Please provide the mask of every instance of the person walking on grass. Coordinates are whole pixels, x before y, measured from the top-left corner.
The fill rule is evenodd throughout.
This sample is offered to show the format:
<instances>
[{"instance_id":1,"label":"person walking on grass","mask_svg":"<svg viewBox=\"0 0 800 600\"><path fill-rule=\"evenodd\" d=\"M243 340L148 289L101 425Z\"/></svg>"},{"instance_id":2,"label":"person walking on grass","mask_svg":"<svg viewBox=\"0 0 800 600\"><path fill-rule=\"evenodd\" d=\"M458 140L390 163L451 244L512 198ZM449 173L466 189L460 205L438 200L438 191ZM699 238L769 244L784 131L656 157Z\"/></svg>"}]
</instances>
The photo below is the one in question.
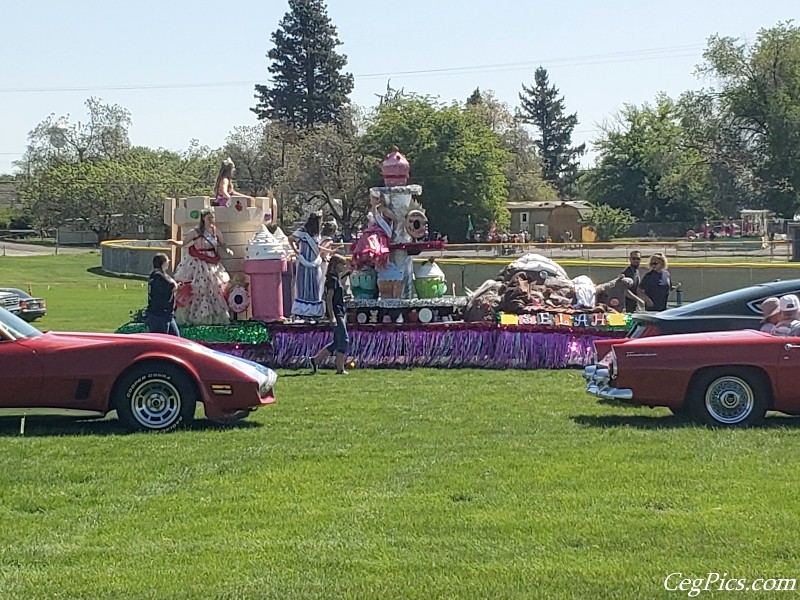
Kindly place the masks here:
<instances>
[{"instance_id":1,"label":"person walking on grass","mask_svg":"<svg viewBox=\"0 0 800 600\"><path fill-rule=\"evenodd\" d=\"M344 299L344 291L341 280L346 275L347 261L342 255L334 254L330 256L327 268L324 290L325 305L327 314L333 325L333 341L317 353L310 361L312 370L316 373L319 365L332 354L335 354L336 374L347 374L345 367L346 357L349 345L349 339L346 327L346 311Z\"/></svg>"}]
</instances>

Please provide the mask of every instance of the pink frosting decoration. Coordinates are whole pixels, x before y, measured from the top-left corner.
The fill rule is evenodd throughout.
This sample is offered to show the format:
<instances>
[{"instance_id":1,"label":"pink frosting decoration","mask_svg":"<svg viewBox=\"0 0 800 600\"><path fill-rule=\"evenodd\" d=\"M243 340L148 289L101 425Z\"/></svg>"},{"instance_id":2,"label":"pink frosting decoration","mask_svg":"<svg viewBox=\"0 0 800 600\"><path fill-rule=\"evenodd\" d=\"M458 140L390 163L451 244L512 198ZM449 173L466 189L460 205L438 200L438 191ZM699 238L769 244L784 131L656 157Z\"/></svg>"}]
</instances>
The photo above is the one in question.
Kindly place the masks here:
<instances>
[{"instance_id":1,"label":"pink frosting decoration","mask_svg":"<svg viewBox=\"0 0 800 600\"><path fill-rule=\"evenodd\" d=\"M383 162L381 169L386 187L403 186L407 184L410 168L409 162L401 152L395 146Z\"/></svg>"}]
</instances>

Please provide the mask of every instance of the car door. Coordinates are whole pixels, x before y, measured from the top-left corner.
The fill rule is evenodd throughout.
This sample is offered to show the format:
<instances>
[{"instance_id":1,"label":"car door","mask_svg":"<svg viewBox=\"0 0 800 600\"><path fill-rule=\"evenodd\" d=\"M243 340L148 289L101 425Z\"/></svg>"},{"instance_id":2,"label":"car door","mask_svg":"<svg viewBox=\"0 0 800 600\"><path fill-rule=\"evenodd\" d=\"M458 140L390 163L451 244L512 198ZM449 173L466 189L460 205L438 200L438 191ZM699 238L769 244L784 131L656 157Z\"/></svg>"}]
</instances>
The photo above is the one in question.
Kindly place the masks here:
<instances>
[{"instance_id":1,"label":"car door","mask_svg":"<svg viewBox=\"0 0 800 600\"><path fill-rule=\"evenodd\" d=\"M34 349L30 347L27 340L12 340L0 339L0 408L37 407L40 401L44 374L42 364Z\"/></svg>"},{"instance_id":2,"label":"car door","mask_svg":"<svg viewBox=\"0 0 800 600\"><path fill-rule=\"evenodd\" d=\"M796 337L779 337L781 348L777 370L777 381L775 387L774 405L777 410L800 414L800 377L800 338Z\"/></svg>"}]
</instances>

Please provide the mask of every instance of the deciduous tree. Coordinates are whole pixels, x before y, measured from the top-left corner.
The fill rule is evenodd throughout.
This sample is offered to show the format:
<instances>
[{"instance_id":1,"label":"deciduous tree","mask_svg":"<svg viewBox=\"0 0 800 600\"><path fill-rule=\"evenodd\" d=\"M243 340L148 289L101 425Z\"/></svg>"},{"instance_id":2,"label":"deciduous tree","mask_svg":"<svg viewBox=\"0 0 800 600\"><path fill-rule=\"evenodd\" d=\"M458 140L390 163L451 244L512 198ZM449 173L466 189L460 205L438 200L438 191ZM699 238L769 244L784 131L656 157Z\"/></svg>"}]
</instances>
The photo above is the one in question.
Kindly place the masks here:
<instances>
[{"instance_id":1,"label":"deciduous tree","mask_svg":"<svg viewBox=\"0 0 800 600\"><path fill-rule=\"evenodd\" d=\"M681 114L673 100L661 94L653 106L646 104L641 107L626 105L617 116L616 124L605 127L597 146L599 153L597 164L585 177L586 190L591 202L629 210L634 217L646 221L698 221L712 214L714 209L710 202L713 192L707 163L698 151L687 141L688 137L681 123Z\"/></svg>"},{"instance_id":2,"label":"deciduous tree","mask_svg":"<svg viewBox=\"0 0 800 600\"><path fill-rule=\"evenodd\" d=\"M735 178L750 188L751 196L746 199L750 208L767 208L790 218L800 204L800 28L789 21L758 32L755 43L751 45L730 37L711 36L704 56L705 62L699 69L700 74L711 79L716 84L713 88L694 95L692 107L704 106L705 110L694 122L700 129L701 134L695 138L703 143L703 150L710 160L727 167Z\"/></svg>"},{"instance_id":3,"label":"deciduous tree","mask_svg":"<svg viewBox=\"0 0 800 600\"><path fill-rule=\"evenodd\" d=\"M509 161L509 155L499 138L481 118L458 104L442 105L429 98L408 95L379 106L368 127L364 142L365 151L375 158L381 157L396 144L411 162L411 181L422 185L424 189L421 200L426 208L431 228L446 234L453 240L465 238L470 215L476 229L487 230L493 221L502 229L509 223L509 214L505 206L508 197L507 182L504 170ZM379 183L377 168L373 172L373 182Z\"/></svg>"},{"instance_id":4,"label":"deciduous tree","mask_svg":"<svg viewBox=\"0 0 800 600\"><path fill-rule=\"evenodd\" d=\"M508 201L552 201L557 199L557 194L554 188L543 180L541 164L537 156L536 143L524 126L520 118L514 115L508 105L498 100L491 90L483 91L476 89L466 102L466 108L484 121L494 133L498 135L502 146L509 152L509 160L504 170L508 183Z\"/></svg>"},{"instance_id":5,"label":"deciduous tree","mask_svg":"<svg viewBox=\"0 0 800 600\"><path fill-rule=\"evenodd\" d=\"M107 158L120 159L130 147L128 132L131 122L131 115L126 109L118 105L110 105L97 98L89 98L85 103L88 113L87 120L71 123L69 115L57 116L53 113L37 125L29 134L29 144L23 158L15 164L24 174L33 175L55 165Z\"/></svg>"}]
</instances>

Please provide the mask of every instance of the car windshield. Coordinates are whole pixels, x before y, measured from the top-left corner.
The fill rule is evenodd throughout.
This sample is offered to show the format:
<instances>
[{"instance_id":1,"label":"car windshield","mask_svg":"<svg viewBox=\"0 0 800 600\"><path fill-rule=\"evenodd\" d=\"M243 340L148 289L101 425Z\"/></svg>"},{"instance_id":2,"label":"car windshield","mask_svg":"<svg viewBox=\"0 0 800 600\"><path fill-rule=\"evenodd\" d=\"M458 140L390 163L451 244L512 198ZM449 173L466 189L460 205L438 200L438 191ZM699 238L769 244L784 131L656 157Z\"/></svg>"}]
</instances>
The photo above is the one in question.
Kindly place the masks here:
<instances>
[{"instance_id":1,"label":"car windshield","mask_svg":"<svg viewBox=\"0 0 800 600\"><path fill-rule=\"evenodd\" d=\"M40 331L25 321L4 309L0 308L0 341L5 340L14 340L37 337L43 335Z\"/></svg>"},{"instance_id":2,"label":"car windshield","mask_svg":"<svg viewBox=\"0 0 800 600\"><path fill-rule=\"evenodd\" d=\"M32 297L22 290L14 288L0 288L0 292L5 292L17 295L22 299L27 299Z\"/></svg>"},{"instance_id":3,"label":"car windshield","mask_svg":"<svg viewBox=\"0 0 800 600\"><path fill-rule=\"evenodd\" d=\"M726 314L759 315L760 301L770 296L781 296L791 293L797 293L800 284L795 280L769 285L761 285L727 292L699 300L671 310L670 313L701 315L706 314L713 314L717 315Z\"/></svg>"}]
</instances>

